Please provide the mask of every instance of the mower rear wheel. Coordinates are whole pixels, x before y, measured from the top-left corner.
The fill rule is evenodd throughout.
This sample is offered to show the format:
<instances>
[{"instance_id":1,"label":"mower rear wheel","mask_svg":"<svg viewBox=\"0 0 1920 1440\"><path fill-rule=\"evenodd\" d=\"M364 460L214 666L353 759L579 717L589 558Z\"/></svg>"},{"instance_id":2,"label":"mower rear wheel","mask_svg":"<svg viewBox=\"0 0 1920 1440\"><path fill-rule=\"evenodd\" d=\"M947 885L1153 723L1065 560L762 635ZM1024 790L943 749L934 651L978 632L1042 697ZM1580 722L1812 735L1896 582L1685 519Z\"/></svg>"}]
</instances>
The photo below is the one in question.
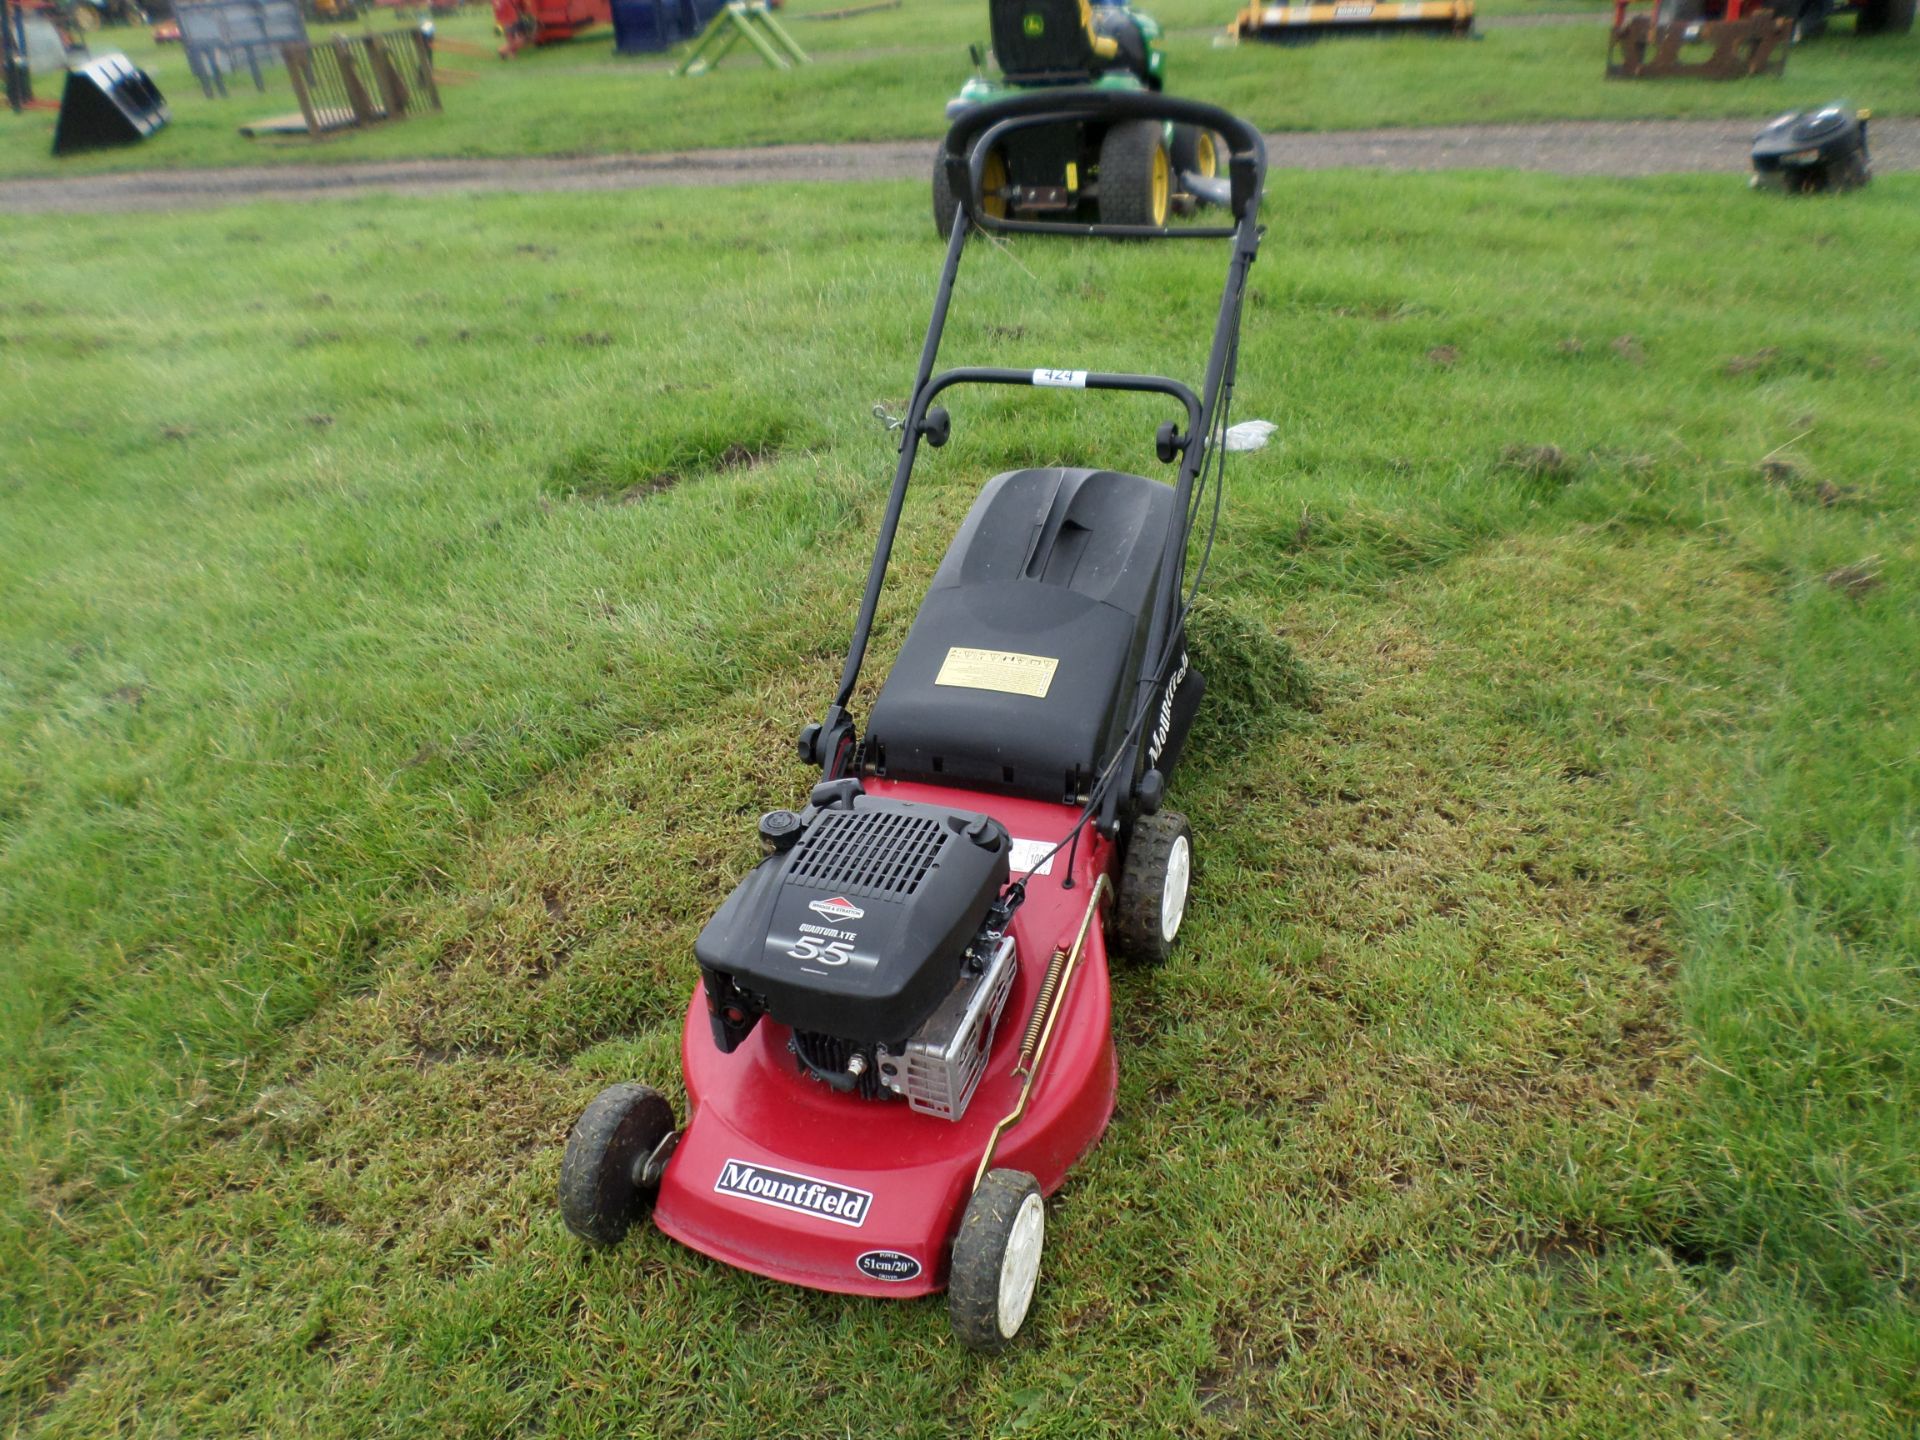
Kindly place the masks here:
<instances>
[{"instance_id":1,"label":"mower rear wheel","mask_svg":"<svg viewBox=\"0 0 1920 1440\"><path fill-rule=\"evenodd\" d=\"M1027 1315L1037 1283L1045 1230L1045 1203L1036 1179L1025 1172L997 1168L988 1172L966 1206L954 1245L948 1286L951 1325L957 1338L970 1348L991 1354L1003 1350L1019 1331Z\"/></svg>"},{"instance_id":2,"label":"mower rear wheel","mask_svg":"<svg viewBox=\"0 0 1920 1440\"><path fill-rule=\"evenodd\" d=\"M1169 957L1184 917L1192 874L1192 830L1185 817L1172 811L1136 817L1128 843L1115 902L1111 947L1122 958L1139 964L1158 965Z\"/></svg>"},{"instance_id":3,"label":"mower rear wheel","mask_svg":"<svg viewBox=\"0 0 1920 1440\"><path fill-rule=\"evenodd\" d=\"M1130 121L1112 125L1102 138L1100 149L1099 194L1099 219L1102 224L1159 227L1167 222L1173 188L1172 165L1163 137L1162 125L1153 121Z\"/></svg>"},{"instance_id":4,"label":"mower rear wheel","mask_svg":"<svg viewBox=\"0 0 1920 1440\"><path fill-rule=\"evenodd\" d=\"M563 1221L573 1233L597 1247L618 1244L634 1221L646 1215L658 1190L659 1174L649 1174L650 1164L676 1128L671 1105L661 1093L645 1085L626 1083L605 1088L582 1113L569 1135L562 1163L558 1197Z\"/></svg>"}]
</instances>

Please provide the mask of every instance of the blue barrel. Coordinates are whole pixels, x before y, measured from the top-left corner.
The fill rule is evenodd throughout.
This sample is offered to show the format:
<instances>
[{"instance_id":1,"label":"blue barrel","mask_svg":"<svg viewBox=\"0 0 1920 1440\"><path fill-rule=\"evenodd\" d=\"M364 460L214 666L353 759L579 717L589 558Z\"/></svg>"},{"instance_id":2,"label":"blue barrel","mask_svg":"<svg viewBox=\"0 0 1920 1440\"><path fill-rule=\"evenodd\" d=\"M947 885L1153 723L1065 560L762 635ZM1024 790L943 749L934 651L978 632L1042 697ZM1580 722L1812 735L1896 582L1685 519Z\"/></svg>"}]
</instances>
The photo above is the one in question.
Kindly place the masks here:
<instances>
[{"instance_id":1,"label":"blue barrel","mask_svg":"<svg viewBox=\"0 0 1920 1440\"><path fill-rule=\"evenodd\" d=\"M616 54L644 54L664 51L688 37L681 16L682 0L612 0L611 8Z\"/></svg>"}]
</instances>

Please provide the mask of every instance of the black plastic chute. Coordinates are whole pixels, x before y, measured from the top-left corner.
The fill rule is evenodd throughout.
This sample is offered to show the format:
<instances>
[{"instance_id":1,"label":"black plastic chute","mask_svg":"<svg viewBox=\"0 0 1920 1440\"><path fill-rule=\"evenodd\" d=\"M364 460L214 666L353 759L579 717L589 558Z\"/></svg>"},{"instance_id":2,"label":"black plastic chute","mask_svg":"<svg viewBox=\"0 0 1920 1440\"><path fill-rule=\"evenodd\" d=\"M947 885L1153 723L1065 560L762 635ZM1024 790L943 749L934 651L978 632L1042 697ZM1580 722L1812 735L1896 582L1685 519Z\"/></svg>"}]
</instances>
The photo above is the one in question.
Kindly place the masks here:
<instances>
[{"instance_id":1,"label":"black plastic chute","mask_svg":"<svg viewBox=\"0 0 1920 1440\"><path fill-rule=\"evenodd\" d=\"M59 156L143 140L170 121L170 110L150 76L119 53L97 58L68 73L54 135L52 154Z\"/></svg>"}]
</instances>

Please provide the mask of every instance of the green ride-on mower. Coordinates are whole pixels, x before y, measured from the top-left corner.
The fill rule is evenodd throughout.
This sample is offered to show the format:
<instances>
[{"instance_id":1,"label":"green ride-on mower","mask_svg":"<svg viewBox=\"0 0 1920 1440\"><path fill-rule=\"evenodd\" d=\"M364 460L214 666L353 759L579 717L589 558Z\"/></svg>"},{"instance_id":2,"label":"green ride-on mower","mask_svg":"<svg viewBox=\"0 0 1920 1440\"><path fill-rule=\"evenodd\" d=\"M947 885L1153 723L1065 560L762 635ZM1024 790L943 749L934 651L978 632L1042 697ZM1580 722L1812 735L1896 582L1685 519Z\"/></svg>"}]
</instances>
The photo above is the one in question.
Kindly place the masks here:
<instances>
[{"instance_id":1,"label":"green ride-on mower","mask_svg":"<svg viewBox=\"0 0 1920 1440\"><path fill-rule=\"evenodd\" d=\"M1228 202L1224 142L1213 133L1189 124L1131 119L1112 122L1081 120L1025 127L1007 134L986 157L982 200L991 217L1161 227L1173 215ZM1003 75L990 80L977 46L972 50L977 71L945 109L951 123L980 105L1020 92L1071 86L1123 92L1161 91L1165 58L1159 25L1151 17L1124 4L1089 4L1089 0L989 0L994 58ZM932 176L935 229L944 238L951 232L958 203L938 156Z\"/></svg>"}]
</instances>

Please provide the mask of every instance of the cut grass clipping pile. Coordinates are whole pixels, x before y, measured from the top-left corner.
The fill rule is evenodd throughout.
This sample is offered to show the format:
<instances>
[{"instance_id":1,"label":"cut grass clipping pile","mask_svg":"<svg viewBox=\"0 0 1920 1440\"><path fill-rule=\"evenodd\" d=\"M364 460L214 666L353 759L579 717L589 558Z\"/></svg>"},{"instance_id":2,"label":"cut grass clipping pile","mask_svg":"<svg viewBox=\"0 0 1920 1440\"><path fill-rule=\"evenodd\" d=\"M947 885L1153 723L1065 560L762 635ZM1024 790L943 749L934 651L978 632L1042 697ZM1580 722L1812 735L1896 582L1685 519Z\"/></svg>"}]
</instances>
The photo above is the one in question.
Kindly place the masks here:
<instances>
[{"instance_id":1,"label":"cut grass clipping pile","mask_svg":"<svg viewBox=\"0 0 1920 1440\"><path fill-rule=\"evenodd\" d=\"M1906 1435L1920 1422L1920 1082L1916 723L1920 294L1887 281L1915 245L1915 183L1886 180L1842 203L1770 204L1723 182L1276 175L1248 313L1236 415L1277 421L1275 443L1236 462L1195 654L1213 682L1183 786L1201 865L1179 960L1117 983L1123 1085L1116 1124L1054 1205L1045 1280L1021 1346L988 1364L952 1345L941 1304L883 1305L780 1288L648 1235L596 1256L564 1235L551 1201L566 1125L601 1084L635 1075L672 1089L695 930L754 853L753 817L803 793L791 737L829 693L893 456L871 406L901 402L938 264L921 185L398 202L48 221L7 235L0 309L0 1069L6 1089L0 1264L0 1431L49 1436L1108 1434ZM1018 240L969 264L946 360L1198 371L1166 338L1206 334L1217 252ZM875 647L878 676L974 490L997 468L1089 457L1152 475L1153 405L1026 392L955 399L953 443L925 464Z\"/></svg>"}]
</instances>

